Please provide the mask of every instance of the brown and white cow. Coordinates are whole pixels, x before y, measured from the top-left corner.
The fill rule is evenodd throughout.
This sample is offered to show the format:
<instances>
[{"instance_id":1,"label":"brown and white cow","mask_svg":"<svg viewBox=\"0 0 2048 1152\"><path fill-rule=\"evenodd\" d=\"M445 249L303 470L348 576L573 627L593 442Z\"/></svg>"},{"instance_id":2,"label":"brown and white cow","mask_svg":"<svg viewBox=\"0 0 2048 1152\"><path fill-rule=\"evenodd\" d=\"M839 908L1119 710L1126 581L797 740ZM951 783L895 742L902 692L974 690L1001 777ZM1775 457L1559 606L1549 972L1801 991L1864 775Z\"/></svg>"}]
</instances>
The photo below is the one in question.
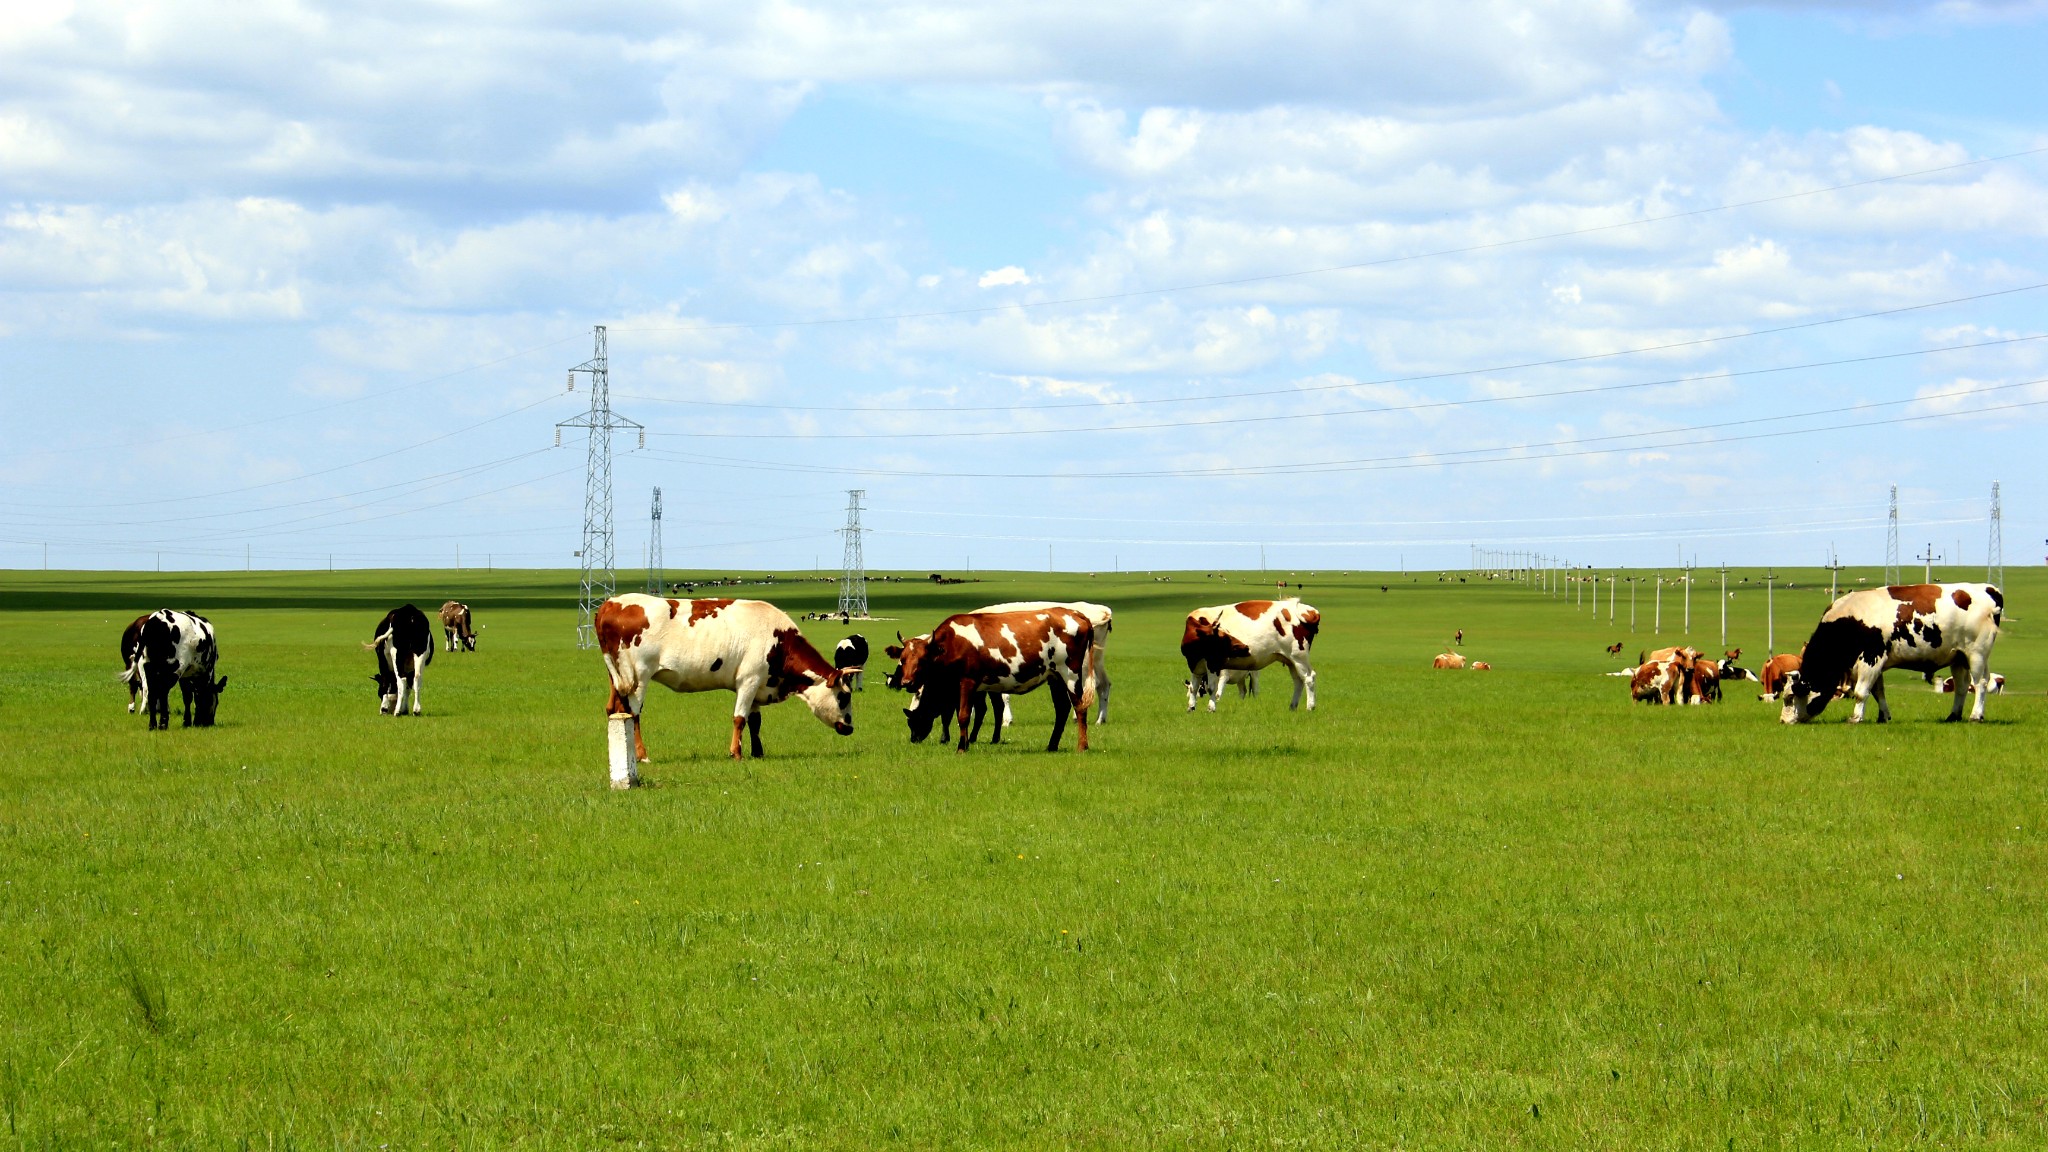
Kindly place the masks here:
<instances>
[{"instance_id":1,"label":"brown and white cow","mask_svg":"<svg viewBox=\"0 0 2048 1152\"><path fill-rule=\"evenodd\" d=\"M1223 690L1223 670L1254 671L1274 663L1285 664L1294 682L1290 711L1305 702L1308 710L1315 708L1315 674L1309 654L1320 626L1320 611L1296 598L1273 601L1258 600L1200 608L1187 615L1180 649L1189 669L1188 710L1193 711L1202 697L1208 696L1210 712L1215 712Z\"/></svg>"},{"instance_id":2,"label":"brown and white cow","mask_svg":"<svg viewBox=\"0 0 2048 1152\"><path fill-rule=\"evenodd\" d=\"M2002 694L2005 684L2005 678L2002 674L1992 673L1988 693L1992 695ZM1942 693L1953 693L1955 689L1955 680L1952 675L1941 679L1938 685L1938 690ZM1970 690L1966 684L1965 691Z\"/></svg>"},{"instance_id":3,"label":"brown and white cow","mask_svg":"<svg viewBox=\"0 0 2048 1152\"><path fill-rule=\"evenodd\" d=\"M635 593L612 597L599 607L594 626L612 686L607 714L635 717L635 756L644 763L648 758L639 726L647 684L656 682L680 693L725 689L736 693L729 755L740 759L743 729L750 735L752 756L763 757L760 708L798 695L820 721L842 735L852 734L851 693L845 674L824 658L783 611L764 601L725 599L680 600Z\"/></svg>"},{"instance_id":4,"label":"brown and white cow","mask_svg":"<svg viewBox=\"0 0 2048 1152\"><path fill-rule=\"evenodd\" d=\"M1641 662L1632 673L1630 691L1632 700L1667 705L1680 701L1684 690L1686 672L1672 659Z\"/></svg>"},{"instance_id":5,"label":"brown and white cow","mask_svg":"<svg viewBox=\"0 0 2048 1152\"><path fill-rule=\"evenodd\" d=\"M1783 689L1787 677L1801 667L1801 655L1786 653L1772 656L1765 664L1757 677L1763 691L1758 700L1765 701L1775 701Z\"/></svg>"},{"instance_id":6,"label":"brown and white cow","mask_svg":"<svg viewBox=\"0 0 2048 1152\"><path fill-rule=\"evenodd\" d=\"M453 652L459 650L476 651L477 639L473 626L470 608L464 603L450 600L442 605L439 612L448 651Z\"/></svg>"},{"instance_id":7,"label":"brown and white cow","mask_svg":"<svg viewBox=\"0 0 2048 1152\"><path fill-rule=\"evenodd\" d=\"M1106 667L1106 650L1113 628L1113 612L1107 606L1089 602L1007 602L978 608L977 613L992 613L1041 610L1052 607L1061 607L1076 611L1087 617L1093 630L1091 689L1097 708L1095 724L1106 723L1107 709L1111 683Z\"/></svg>"},{"instance_id":8,"label":"brown and white cow","mask_svg":"<svg viewBox=\"0 0 2048 1152\"><path fill-rule=\"evenodd\" d=\"M1452 652L1438 653L1433 659L1432 668L1439 670L1463 670L1466 666L1466 658L1461 654Z\"/></svg>"},{"instance_id":9,"label":"brown and white cow","mask_svg":"<svg viewBox=\"0 0 2048 1152\"><path fill-rule=\"evenodd\" d=\"M979 692L975 694L967 740L970 745L977 741L989 709L989 699L992 694L997 718L990 743L1001 743L1003 730L1011 721L1011 712L1006 694ZM922 654L932 638L928 633L906 639L898 632L898 644L885 646L884 654L898 663L885 679L886 686L893 690L904 690L904 667L923 659ZM952 742L953 714L951 708L941 708L938 713L942 742ZM917 699L913 698L913 708L918 705Z\"/></svg>"},{"instance_id":10,"label":"brown and white cow","mask_svg":"<svg viewBox=\"0 0 2048 1152\"><path fill-rule=\"evenodd\" d=\"M1801 669L1788 675L1782 693L1781 722L1799 724L1817 717L1837 694L1856 698L1849 722L1860 722L1868 697L1876 696L1880 724L1891 718L1883 687L1883 673L1893 667L1928 673L1947 668L1976 692L1970 720L1981 720L1991 675L1987 664L2002 620L2003 595L1994 585L1975 583L1896 586L1851 592L1834 601L1805 645ZM1948 722L1960 720L1963 713L1962 693L1957 691Z\"/></svg>"},{"instance_id":11,"label":"brown and white cow","mask_svg":"<svg viewBox=\"0 0 2048 1152\"><path fill-rule=\"evenodd\" d=\"M940 623L921 646L904 645L900 682L913 696L912 706L904 710L913 743L923 741L942 712L952 711L959 729L957 751L965 752L970 742L968 726L977 693L1018 694L1047 684L1054 705L1054 724L1047 751L1057 751L1071 707L1078 725L1077 749L1087 751L1091 653L1094 648L1093 626L1084 613L1057 605L1029 611L958 614Z\"/></svg>"}]
</instances>

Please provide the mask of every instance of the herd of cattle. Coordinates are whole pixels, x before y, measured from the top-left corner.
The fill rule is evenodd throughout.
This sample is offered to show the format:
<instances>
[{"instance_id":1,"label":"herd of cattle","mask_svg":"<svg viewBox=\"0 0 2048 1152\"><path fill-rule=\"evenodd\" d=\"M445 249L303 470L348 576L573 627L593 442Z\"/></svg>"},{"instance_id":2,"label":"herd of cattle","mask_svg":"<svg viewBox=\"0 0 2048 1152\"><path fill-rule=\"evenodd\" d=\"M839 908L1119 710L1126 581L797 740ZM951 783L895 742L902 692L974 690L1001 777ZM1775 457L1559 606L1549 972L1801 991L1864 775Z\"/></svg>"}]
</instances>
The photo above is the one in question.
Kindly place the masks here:
<instances>
[{"instance_id":1,"label":"herd of cattle","mask_svg":"<svg viewBox=\"0 0 2048 1152\"><path fill-rule=\"evenodd\" d=\"M1925 584L1850 592L1832 602L1799 655L1774 655L1757 675L1737 666L1739 648L1714 661L1692 647L1661 648L1627 671L1632 699L1667 704L1717 701L1726 680L1758 680L1787 724L1810 721L1841 695L1855 698L1850 722L1861 721L1867 698L1877 698L1880 723L1889 719L1882 674L1893 668L1952 675L1941 684L1956 696L1949 720L1961 719L1964 691L1976 692L1970 719L1982 720L1985 696L2003 689L1987 662L2002 619L2003 594L1989 584ZM631 719L635 758L648 759L638 724L649 683L680 692L723 690L735 693L729 754L761 756L761 708L796 696L825 724L844 736L852 733L852 700L870 653L863 637L847 637L827 660L784 612L766 601L624 594L603 602L593 624L610 683L607 714ZM886 683L910 696L904 713L912 743L926 740L934 726L963 753L978 738L991 706L996 714L991 743L1000 742L1011 696L1046 686L1055 710L1048 751L1059 749L1070 714L1077 723L1077 748L1087 750L1091 708L1097 725L1107 722L1111 682L1105 659L1114 613L1100 603L1035 601L1003 603L947 617L928 632L885 646L896 665ZM1316 706L1316 674L1309 658L1322 618L1315 607L1290 598L1208 606L1186 614L1181 643L1189 712L1205 699L1214 713L1228 683L1255 693L1258 670L1280 663L1294 681L1290 709ZM180 690L186 727L212 725L228 677L216 674L219 652L212 624L199 615L166 608L134 620L121 636L122 674L134 712L138 694L152 730L169 728L169 693ZM375 652L379 713L420 715L420 683L437 646L427 614L409 603L384 614L365 649ZM444 643L449 652L477 649L470 608L451 600L439 610ZM1437 667L1463 666L1451 652L1436 658Z\"/></svg>"}]
</instances>

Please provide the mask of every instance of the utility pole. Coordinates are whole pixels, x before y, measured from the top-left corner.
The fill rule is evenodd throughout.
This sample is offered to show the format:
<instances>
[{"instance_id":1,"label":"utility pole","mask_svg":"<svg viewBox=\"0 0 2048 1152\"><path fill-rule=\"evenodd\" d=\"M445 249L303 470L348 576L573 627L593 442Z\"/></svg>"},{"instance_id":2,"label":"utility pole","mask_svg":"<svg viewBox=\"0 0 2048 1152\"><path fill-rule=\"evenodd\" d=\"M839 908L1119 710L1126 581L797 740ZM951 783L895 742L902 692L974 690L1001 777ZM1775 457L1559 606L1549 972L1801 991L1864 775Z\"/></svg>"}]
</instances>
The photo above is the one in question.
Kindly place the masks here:
<instances>
[{"instance_id":1,"label":"utility pole","mask_svg":"<svg viewBox=\"0 0 2048 1152\"><path fill-rule=\"evenodd\" d=\"M645 447L645 427L612 412L609 399L607 327L600 325L594 327L594 355L584 363L568 369L568 391L573 392L578 372L589 375L591 403L587 413L556 424L556 442L559 447L562 428L581 428L587 431L586 483L580 557L578 648L594 647L594 611L616 591L612 486L612 434L627 428L639 432L639 447Z\"/></svg>"},{"instance_id":2,"label":"utility pole","mask_svg":"<svg viewBox=\"0 0 2048 1152\"><path fill-rule=\"evenodd\" d=\"M1598 597L1598 588L1599 578L1595 572L1589 576L1592 584L1592 605L1591 618L1597 621Z\"/></svg>"},{"instance_id":3,"label":"utility pole","mask_svg":"<svg viewBox=\"0 0 2048 1152\"><path fill-rule=\"evenodd\" d=\"M661 489L657 486L652 489L651 518L647 578L647 591L657 596L663 593L665 585L663 546L662 503Z\"/></svg>"},{"instance_id":4,"label":"utility pole","mask_svg":"<svg viewBox=\"0 0 2048 1152\"><path fill-rule=\"evenodd\" d=\"M1615 588L1616 577L1610 576L1608 580L1610 588L1610 626L1615 622L1616 603Z\"/></svg>"},{"instance_id":5,"label":"utility pole","mask_svg":"<svg viewBox=\"0 0 2048 1152\"><path fill-rule=\"evenodd\" d=\"M1998 586L2004 584L2004 568L2002 558L2002 515L1999 482L1993 481L1989 518L1989 532L1987 552L1986 582Z\"/></svg>"},{"instance_id":6,"label":"utility pole","mask_svg":"<svg viewBox=\"0 0 2048 1152\"><path fill-rule=\"evenodd\" d=\"M844 543L838 612L853 618L868 618L869 611L862 541L864 530L860 521L864 490L849 490L845 526L840 530Z\"/></svg>"},{"instance_id":7,"label":"utility pole","mask_svg":"<svg viewBox=\"0 0 2048 1152\"><path fill-rule=\"evenodd\" d=\"M1893 485L1890 490L1890 504L1888 521L1886 557L1886 582L1888 586L1896 586L1900 581L1899 540L1899 516L1897 486Z\"/></svg>"},{"instance_id":8,"label":"utility pole","mask_svg":"<svg viewBox=\"0 0 2048 1152\"><path fill-rule=\"evenodd\" d=\"M1767 588L1767 655L1775 655L1774 626L1774 588L1775 572L1773 567L1766 572Z\"/></svg>"},{"instance_id":9,"label":"utility pole","mask_svg":"<svg viewBox=\"0 0 2048 1152\"><path fill-rule=\"evenodd\" d=\"M1721 645L1725 652L1727 648L1727 596L1726 583L1727 567L1724 561L1720 566L1720 591L1719 595L1720 607L1720 623Z\"/></svg>"},{"instance_id":10,"label":"utility pole","mask_svg":"<svg viewBox=\"0 0 2048 1152\"><path fill-rule=\"evenodd\" d=\"M1634 634L1637 628L1636 609L1636 588L1637 578L1631 575L1627 578L1630 585L1631 595L1630 599L1631 605L1631 614L1630 633Z\"/></svg>"},{"instance_id":11,"label":"utility pole","mask_svg":"<svg viewBox=\"0 0 2048 1152\"><path fill-rule=\"evenodd\" d=\"M1838 575L1842 567L1839 563L1839 559L1831 542L1830 549L1830 561L1828 567L1831 575L1830 590L1830 605L1837 597Z\"/></svg>"},{"instance_id":12,"label":"utility pole","mask_svg":"<svg viewBox=\"0 0 2048 1152\"><path fill-rule=\"evenodd\" d=\"M1922 556L1916 558L1923 560L1925 566L1923 582L1933 584L1931 567L1933 562L1943 558L1932 552L1932 545L1929 541Z\"/></svg>"},{"instance_id":13,"label":"utility pole","mask_svg":"<svg viewBox=\"0 0 2048 1152\"><path fill-rule=\"evenodd\" d=\"M1688 566L1683 569L1685 584L1684 611L1684 635L1690 638L1690 597L1692 585L1692 568Z\"/></svg>"},{"instance_id":14,"label":"utility pole","mask_svg":"<svg viewBox=\"0 0 2048 1152\"><path fill-rule=\"evenodd\" d=\"M1661 572L1657 572L1656 576L1654 620L1653 625L1653 635L1661 635L1661 591L1663 583Z\"/></svg>"}]
</instances>

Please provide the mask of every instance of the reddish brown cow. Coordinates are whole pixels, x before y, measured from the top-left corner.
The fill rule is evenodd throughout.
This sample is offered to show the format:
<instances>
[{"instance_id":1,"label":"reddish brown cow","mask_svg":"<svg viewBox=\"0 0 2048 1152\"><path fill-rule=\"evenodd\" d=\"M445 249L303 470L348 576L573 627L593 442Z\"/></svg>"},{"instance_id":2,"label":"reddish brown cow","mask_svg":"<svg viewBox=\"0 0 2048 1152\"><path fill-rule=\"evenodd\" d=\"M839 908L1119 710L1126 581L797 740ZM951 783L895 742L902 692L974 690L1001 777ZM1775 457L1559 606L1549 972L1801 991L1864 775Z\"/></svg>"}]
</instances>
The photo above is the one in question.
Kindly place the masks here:
<instances>
[{"instance_id":1,"label":"reddish brown cow","mask_svg":"<svg viewBox=\"0 0 2048 1152\"><path fill-rule=\"evenodd\" d=\"M1088 711L1092 706L1089 659L1094 643L1093 628L1085 614L1070 608L1055 606L1035 610L960 614L942 621L921 648L904 647L900 683L913 694L912 706L904 710L913 743L922 743L943 711L954 710L958 728L958 751L965 752L969 744L969 725L976 695L985 692L1019 694L1047 684L1054 706L1054 724L1047 751L1057 751L1071 708L1078 726L1077 750L1088 749Z\"/></svg>"}]
</instances>

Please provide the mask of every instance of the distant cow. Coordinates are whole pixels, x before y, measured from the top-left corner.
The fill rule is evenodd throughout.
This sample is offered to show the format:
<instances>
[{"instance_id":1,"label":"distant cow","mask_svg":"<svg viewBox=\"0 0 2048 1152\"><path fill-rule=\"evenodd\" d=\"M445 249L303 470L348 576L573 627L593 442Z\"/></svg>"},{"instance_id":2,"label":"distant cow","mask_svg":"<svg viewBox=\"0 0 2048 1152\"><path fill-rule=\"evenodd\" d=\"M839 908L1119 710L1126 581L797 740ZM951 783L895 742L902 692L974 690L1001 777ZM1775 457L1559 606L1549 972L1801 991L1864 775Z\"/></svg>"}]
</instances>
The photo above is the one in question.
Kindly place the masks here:
<instances>
[{"instance_id":1,"label":"distant cow","mask_svg":"<svg viewBox=\"0 0 2048 1152\"><path fill-rule=\"evenodd\" d=\"M1947 668L1976 692L1970 719L1981 720L1991 681L1988 660L2002 621L2003 594L1993 585L1974 583L1897 586L1849 592L1832 603L1804 647L1802 668L1787 677L1782 694L1781 722L1799 724L1817 717L1837 694L1856 698L1849 720L1860 723L1868 697L1876 696L1880 724L1891 718L1883 687L1883 673L1893 667L1925 672ZM1962 719L1962 692L1957 692L1947 722Z\"/></svg>"},{"instance_id":2,"label":"distant cow","mask_svg":"<svg viewBox=\"0 0 2048 1152\"><path fill-rule=\"evenodd\" d=\"M1023 693L1046 684L1054 705L1054 724L1047 751L1057 751L1071 709L1078 725L1077 749L1086 752L1090 686L1089 663L1094 644L1093 627L1086 615L1072 608L1053 606L1038 610L954 615L935 627L925 645L904 650L901 682L912 694L912 706L904 710L913 743L923 741L942 712L952 710L959 728L957 751L965 752L970 744L968 725L977 693Z\"/></svg>"},{"instance_id":3,"label":"distant cow","mask_svg":"<svg viewBox=\"0 0 2048 1152\"><path fill-rule=\"evenodd\" d=\"M1463 670L1466 666L1466 659L1463 655L1453 652L1438 653L1433 659L1432 668L1440 670Z\"/></svg>"},{"instance_id":4,"label":"distant cow","mask_svg":"<svg viewBox=\"0 0 2048 1152\"><path fill-rule=\"evenodd\" d=\"M1254 671L1277 662L1286 666L1294 682L1290 711L1305 702L1308 710L1315 708L1315 674L1309 655L1320 626L1320 611L1295 598L1276 601L1257 600L1197 609L1187 615L1180 649L1189 669L1188 710L1193 712L1202 696L1208 696L1210 712L1215 712L1224 688L1220 673L1226 670Z\"/></svg>"},{"instance_id":5,"label":"distant cow","mask_svg":"<svg viewBox=\"0 0 2048 1152\"><path fill-rule=\"evenodd\" d=\"M137 701L142 685L140 671L142 647L141 636L143 628L150 616L144 615L136 618L124 630L120 643L120 648L123 671L119 677L126 686L129 696L128 713L137 712Z\"/></svg>"},{"instance_id":6,"label":"distant cow","mask_svg":"<svg viewBox=\"0 0 2048 1152\"><path fill-rule=\"evenodd\" d=\"M380 714L402 715L409 704L412 715L420 715L419 693L424 668L430 664L435 650L429 620L414 604L408 603L386 613L377 626L371 642L364 644L364 649L375 651L378 667L373 679L377 687Z\"/></svg>"},{"instance_id":7,"label":"distant cow","mask_svg":"<svg viewBox=\"0 0 2048 1152\"><path fill-rule=\"evenodd\" d=\"M607 714L635 717L635 753L640 762L648 759L639 724L647 684L658 683L678 692L729 690L735 693L730 756L741 759L743 730L750 736L752 757L763 757L760 709L793 696L800 697L816 718L842 736L853 733L851 691L844 672L828 663L782 610L765 601L725 599L680 600L633 593L613 597L600 606L594 625L612 687Z\"/></svg>"},{"instance_id":8,"label":"distant cow","mask_svg":"<svg viewBox=\"0 0 2048 1152\"><path fill-rule=\"evenodd\" d=\"M466 604L450 600L441 606L440 615L448 652L460 650L475 651L477 643L476 633L473 629L471 611Z\"/></svg>"},{"instance_id":9,"label":"distant cow","mask_svg":"<svg viewBox=\"0 0 2048 1152\"><path fill-rule=\"evenodd\" d=\"M1483 661L1475 661L1470 666L1470 670L1475 671L1487 671L1491 670L1491 665Z\"/></svg>"},{"instance_id":10,"label":"distant cow","mask_svg":"<svg viewBox=\"0 0 2048 1152\"><path fill-rule=\"evenodd\" d=\"M226 688L227 678L214 676L219 655L213 627L203 616L164 608L142 619L135 639L134 661L124 678L142 691L149 730L169 729L169 694L174 683L180 692L184 727L214 725L219 694ZM128 640L124 632L124 656L128 651Z\"/></svg>"},{"instance_id":11,"label":"distant cow","mask_svg":"<svg viewBox=\"0 0 2048 1152\"><path fill-rule=\"evenodd\" d=\"M865 664L870 656L869 646L864 637L858 634L853 634L841 640L835 647L832 664L843 672L853 690L861 692Z\"/></svg>"},{"instance_id":12,"label":"distant cow","mask_svg":"<svg viewBox=\"0 0 2048 1152\"><path fill-rule=\"evenodd\" d=\"M1993 673L1990 678L1989 694L1995 695L2002 694L2005 684L2005 677L2001 674ZM1951 693L1955 691L1955 680L1953 676L1941 678L1938 686L1941 693ZM1966 684L1965 691L1969 690Z\"/></svg>"},{"instance_id":13,"label":"distant cow","mask_svg":"<svg viewBox=\"0 0 2048 1152\"><path fill-rule=\"evenodd\" d=\"M1788 653L1772 656L1763 667L1757 678L1763 691L1759 698L1762 702L1777 700L1782 691L1787 677L1801 667L1801 655Z\"/></svg>"}]
</instances>

